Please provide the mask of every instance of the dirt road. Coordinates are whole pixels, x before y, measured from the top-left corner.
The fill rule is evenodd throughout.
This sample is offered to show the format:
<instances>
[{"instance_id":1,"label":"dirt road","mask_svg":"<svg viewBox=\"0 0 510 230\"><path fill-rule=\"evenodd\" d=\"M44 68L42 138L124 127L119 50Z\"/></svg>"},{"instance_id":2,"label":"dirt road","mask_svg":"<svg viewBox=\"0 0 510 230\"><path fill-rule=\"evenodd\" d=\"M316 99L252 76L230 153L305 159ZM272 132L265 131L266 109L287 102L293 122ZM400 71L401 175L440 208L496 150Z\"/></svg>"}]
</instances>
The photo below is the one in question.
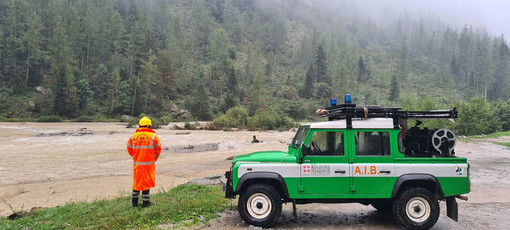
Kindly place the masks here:
<instances>
[{"instance_id":1,"label":"dirt road","mask_svg":"<svg viewBox=\"0 0 510 230\"><path fill-rule=\"evenodd\" d=\"M0 123L0 185L0 215L11 214L10 206L15 210L29 210L33 207L51 207L75 201L86 201L109 198L129 194L132 180L132 163L124 145L135 129L128 129L121 123ZM285 150L293 135L294 131L280 132L275 131L261 132L239 131L234 132L174 130L164 128L157 130L164 149L156 167L157 175L155 190L166 190L192 179L222 173L231 166L227 158L235 155L264 150ZM493 140L458 143L456 149L457 155L467 157L471 165L472 184L468 202L459 201L459 223L446 218L443 211L435 229L478 229L482 228L497 229L506 228L510 223L510 219L506 218L506 214L510 208L510 196L507 192L510 188L510 150L498 145L493 144ZM278 227L295 229L336 228L340 226L357 229L374 228L393 229L397 227L391 217L381 215L369 206L353 204L311 204L298 206L299 220L293 220L291 213L291 205L284 206L284 210ZM240 219L236 212L222 214L220 223L213 221L205 228L248 228ZM263 142L256 144L250 144L253 135ZM498 141L510 141L501 137Z\"/></svg>"}]
</instances>

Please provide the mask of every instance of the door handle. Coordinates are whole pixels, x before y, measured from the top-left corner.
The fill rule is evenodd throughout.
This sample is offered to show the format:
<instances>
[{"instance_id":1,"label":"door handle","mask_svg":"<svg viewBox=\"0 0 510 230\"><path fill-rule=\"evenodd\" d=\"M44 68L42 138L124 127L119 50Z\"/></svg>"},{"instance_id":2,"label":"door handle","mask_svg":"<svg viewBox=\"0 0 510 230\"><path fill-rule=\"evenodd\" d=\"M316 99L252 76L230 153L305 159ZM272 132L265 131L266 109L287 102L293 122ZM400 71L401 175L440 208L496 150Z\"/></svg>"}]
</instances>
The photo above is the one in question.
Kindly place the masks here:
<instances>
[{"instance_id":1,"label":"door handle","mask_svg":"<svg viewBox=\"0 0 510 230\"><path fill-rule=\"evenodd\" d=\"M345 170L337 170L333 171L336 173L340 173L344 174L345 172Z\"/></svg>"},{"instance_id":2,"label":"door handle","mask_svg":"<svg viewBox=\"0 0 510 230\"><path fill-rule=\"evenodd\" d=\"M386 173L387 174L392 172L388 170L382 170L378 172L382 173Z\"/></svg>"}]
</instances>

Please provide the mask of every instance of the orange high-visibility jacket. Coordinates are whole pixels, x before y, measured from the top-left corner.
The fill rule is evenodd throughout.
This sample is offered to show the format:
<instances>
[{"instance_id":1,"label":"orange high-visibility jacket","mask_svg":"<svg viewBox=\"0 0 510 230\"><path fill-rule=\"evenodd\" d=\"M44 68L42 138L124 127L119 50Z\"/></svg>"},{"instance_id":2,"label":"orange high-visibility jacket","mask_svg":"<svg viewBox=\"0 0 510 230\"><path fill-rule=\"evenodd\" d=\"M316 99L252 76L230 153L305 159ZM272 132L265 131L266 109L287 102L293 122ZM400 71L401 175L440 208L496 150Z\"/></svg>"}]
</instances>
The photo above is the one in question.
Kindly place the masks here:
<instances>
[{"instance_id":1,"label":"orange high-visibility jacket","mask_svg":"<svg viewBox=\"0 0 510 230\"><path fill-rule=\"evenodd\" d=\"M151 128L138 128L133 136L129 140L127 144L127 148L129 155L131 155L133 159L133 190L143 191L155 187L155 164L161 152L161 144L159 138Z\"/></svg>"}]
</instances>

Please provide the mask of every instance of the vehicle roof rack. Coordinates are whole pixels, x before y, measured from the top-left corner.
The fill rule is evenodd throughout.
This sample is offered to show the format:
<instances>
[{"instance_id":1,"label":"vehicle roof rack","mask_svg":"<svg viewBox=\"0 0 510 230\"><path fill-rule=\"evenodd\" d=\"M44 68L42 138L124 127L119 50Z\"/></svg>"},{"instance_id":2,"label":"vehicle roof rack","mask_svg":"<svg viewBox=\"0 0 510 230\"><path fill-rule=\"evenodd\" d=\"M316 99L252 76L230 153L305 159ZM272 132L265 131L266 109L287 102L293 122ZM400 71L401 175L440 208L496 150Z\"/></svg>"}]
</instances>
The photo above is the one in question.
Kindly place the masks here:
<instances>
[{"instance_id":1,"label":"vehicle roof rack","mask_svg":"<svg viewBox=\"0 0 510 230\"><path fill-rule=\"evenodd\" d=\"M359 118L363 119L370 118L393 118L393 125L395 129L399 129L399 123L400 119L452 119L457 118L457 108L442 110L420 111L404 111L400 108L392 107L386 107L370 105L364 106L356 106L356 104L343 104L317 110L316 114L320 117L328 117L329 121L342 119L346 120L347 128L352 130L352 118Z\"/></svg>"}]
</instances>

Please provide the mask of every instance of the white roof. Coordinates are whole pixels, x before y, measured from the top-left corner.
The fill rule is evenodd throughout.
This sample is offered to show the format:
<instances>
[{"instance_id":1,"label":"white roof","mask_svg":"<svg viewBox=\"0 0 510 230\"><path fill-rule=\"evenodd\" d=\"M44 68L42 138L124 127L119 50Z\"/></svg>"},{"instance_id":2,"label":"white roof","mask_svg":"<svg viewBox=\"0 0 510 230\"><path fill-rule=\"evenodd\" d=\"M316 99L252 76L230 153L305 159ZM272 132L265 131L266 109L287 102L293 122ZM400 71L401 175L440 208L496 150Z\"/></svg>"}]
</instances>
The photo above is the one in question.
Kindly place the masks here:
<instances>
[{"instance_id":1,"label":"white roof","mask_svg":"<svg viewBox=\"0 0 510 230\"><path fill-rule=\"evenodd\" d=\"M353 118L352 121L353 129L394 129L393 122L393 118L377 118L359 119ZM329 121L323 122L317 122L302 124L305 125L309 125L313 129L346 129L346 122L345 118L340 120Z\"/></svg>"}]
</instances>

